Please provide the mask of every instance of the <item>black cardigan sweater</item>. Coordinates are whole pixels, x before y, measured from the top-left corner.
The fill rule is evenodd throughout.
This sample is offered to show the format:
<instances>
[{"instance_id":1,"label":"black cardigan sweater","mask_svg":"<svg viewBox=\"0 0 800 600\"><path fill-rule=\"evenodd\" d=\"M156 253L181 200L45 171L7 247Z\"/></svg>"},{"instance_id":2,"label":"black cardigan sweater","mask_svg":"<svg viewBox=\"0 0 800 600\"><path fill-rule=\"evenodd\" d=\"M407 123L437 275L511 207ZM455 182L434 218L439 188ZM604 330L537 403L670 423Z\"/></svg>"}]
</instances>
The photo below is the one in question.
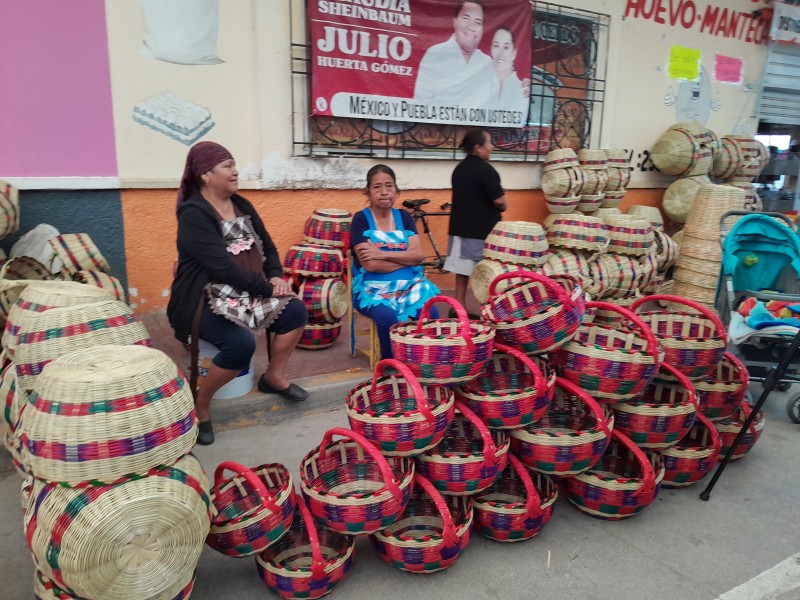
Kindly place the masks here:
<instances>
[{"instance_id":1,"label":"black cardigan sweater","mask_svg":"<svg viewBox=\"0 0 800 600\"><path fill-rule=\"evenodd\" d=\"M234 194L231 199L238 213L250 216L255 233L261 240L265 257L262 274L247 271L238 266L227 251L220 229L219 216L212 206L203 198L199 191L195 191L189 199L180 204L177 210L178 226L177 238L178 264L167 309L168 320L175 331L175 338L187 344L194 318L206 284L210 281L228 284L240 290L247 291L254 295L268 297L272 296L273 286L268 280L272 277L282 275L282 268L277 250L252 204L240 195Z\"/></svg>"}]
</instances>

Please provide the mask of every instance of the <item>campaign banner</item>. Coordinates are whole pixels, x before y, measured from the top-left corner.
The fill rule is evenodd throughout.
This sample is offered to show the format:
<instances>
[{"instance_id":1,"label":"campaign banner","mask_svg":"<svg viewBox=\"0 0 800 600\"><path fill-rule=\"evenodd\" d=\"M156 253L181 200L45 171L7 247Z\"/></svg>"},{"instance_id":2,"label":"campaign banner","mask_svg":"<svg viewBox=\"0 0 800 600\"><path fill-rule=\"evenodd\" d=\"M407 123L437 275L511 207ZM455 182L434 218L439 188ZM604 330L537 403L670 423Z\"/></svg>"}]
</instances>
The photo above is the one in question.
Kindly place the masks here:
<instances>
[{"instance_id":1,"label":"campaign banner","mask_svg":"<svg viewBox=\"0 0 800 600\"><path fill-rule=\"evenodd\" d=\"M314 115L411 122L516 128L526 126L528 121L531 63L531 8L528 0L495 0L478 2L451 0L307 0L311 51L311 104Z\"/></svg>"}]
</instances>

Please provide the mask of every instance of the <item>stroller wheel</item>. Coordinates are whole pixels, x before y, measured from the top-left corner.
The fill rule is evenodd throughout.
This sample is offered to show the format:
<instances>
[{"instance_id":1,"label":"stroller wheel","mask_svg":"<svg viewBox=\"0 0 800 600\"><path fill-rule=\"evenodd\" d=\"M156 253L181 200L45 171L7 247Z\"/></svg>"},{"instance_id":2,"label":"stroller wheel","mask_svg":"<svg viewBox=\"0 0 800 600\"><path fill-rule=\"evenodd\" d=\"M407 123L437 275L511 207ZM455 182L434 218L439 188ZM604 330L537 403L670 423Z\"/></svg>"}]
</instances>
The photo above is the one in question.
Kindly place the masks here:
<instances>
[{"instance_id":1,"label":"stroller wheel","mask_svg":"<svg viewBox=\"0 0 800 600\"><path fill-rule=\"evenodd\" d=\"M786 392L787 391L791 388L792 384L792 382L779 381L775 386L775 390L782 392Z\"/></svg>"},{"instance_id":2,"label":"stroller wheel","mask_svg":"<svg viewBox=\"0 0 800 600\"><path fill-rule=\"evenodd\" d=\"M786 406L787 415L791 421L797 424L800 424L800 394L798 394L789 399Z\"/></svg>"}]
</instances>

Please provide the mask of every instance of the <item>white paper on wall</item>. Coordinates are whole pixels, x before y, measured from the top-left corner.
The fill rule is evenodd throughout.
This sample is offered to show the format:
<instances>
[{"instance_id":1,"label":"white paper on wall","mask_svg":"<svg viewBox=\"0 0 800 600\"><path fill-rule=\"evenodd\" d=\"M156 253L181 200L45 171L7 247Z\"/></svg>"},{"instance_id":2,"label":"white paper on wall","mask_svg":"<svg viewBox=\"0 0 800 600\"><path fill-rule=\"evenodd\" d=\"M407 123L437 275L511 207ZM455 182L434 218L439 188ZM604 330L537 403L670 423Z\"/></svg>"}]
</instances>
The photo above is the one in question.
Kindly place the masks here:
<instances>
[{"instance_id":1,"label":"white paper on wall","mask_svg":"<svg viewBox=\"0 0 800 600\"><path fill-rule=\"evenodd\" d=\"M217 40L219 21L219 0L139 0L144 19L144 39L140 52L145 56L159 60L186 65L210 65L224 63L217 55Z\"/></svg>"}]
</instances>

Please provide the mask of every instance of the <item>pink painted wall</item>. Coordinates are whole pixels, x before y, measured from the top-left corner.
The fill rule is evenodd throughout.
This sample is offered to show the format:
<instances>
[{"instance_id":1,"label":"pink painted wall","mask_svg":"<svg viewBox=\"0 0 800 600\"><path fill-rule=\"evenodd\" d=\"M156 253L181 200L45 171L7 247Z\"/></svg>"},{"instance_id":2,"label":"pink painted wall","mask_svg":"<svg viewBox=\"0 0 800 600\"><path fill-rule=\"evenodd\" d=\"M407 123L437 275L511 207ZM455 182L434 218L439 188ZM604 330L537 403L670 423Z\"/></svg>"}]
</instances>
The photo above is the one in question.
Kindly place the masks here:
<instances>
[{"instance_id":1,"label":"pink painted wall","mask_svg":"<svg viewBox=\"0 0 800 600\"><path fill-rule=\"evenodd\" d=\"M2 33L0 37L0 78L3 90L0 99L0 175L10 177L94 176L117 177L104 0L71 0L67 2L48 0L2 1Z\"/></svg>"}]
</instances>

